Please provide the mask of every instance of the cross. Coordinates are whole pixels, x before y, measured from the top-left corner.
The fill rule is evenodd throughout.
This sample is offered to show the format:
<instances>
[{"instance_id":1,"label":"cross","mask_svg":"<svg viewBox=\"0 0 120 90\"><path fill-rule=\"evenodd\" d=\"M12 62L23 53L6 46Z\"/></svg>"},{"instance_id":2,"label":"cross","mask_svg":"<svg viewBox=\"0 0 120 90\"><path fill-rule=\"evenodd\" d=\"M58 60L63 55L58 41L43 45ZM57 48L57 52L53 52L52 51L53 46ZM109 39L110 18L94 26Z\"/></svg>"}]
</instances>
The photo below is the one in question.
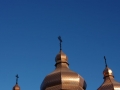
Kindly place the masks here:
<instances>
[{"instance_id":1,"label":"cross","mask_svg":"<svg viewBox=\"0 0 120 90\"><path fill-rule=\"evenodd\" d=\"M18 79L19 77L17 73L16 78L16 84L18 84Z\"/></svg>"},{"instance_id":2,"label":"cross","mask_svg":"<svg viewBox=\"0 0 120 90\"><path fill-rule=\"evenodd\" d=\"M107 68L107 66L106 57L104 55L105 64Z\"/></svg>"},{"instance_id":3,"label":"cross","mask_svg":"<svg viewBox=\"0 0 120 90\"><path fill-rule=\"evenodd\" d=\"M61 46L62 40L60 35L58 38L60 42L60 50L62 50L62 44Z\"/></svg>"}]
</instances>

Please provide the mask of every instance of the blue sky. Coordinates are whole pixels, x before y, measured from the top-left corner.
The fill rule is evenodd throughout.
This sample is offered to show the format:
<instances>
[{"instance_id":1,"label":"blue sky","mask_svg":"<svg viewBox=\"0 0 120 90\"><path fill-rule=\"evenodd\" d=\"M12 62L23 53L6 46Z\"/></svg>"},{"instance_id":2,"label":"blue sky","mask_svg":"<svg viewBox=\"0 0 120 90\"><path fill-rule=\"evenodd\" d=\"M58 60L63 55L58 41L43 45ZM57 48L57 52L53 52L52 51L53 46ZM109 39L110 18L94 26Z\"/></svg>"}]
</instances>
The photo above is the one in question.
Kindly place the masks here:
<instances>
[{"instance_id":1,"label":"blue sky","mask_svg":"<svg viewBox=\"0 0 120 90\"><path fill-rule=\"evenodd\" d=\"M112 69L116 80L120 82L119 63L120 65L120 5L120 0L0 0L0 84L1 82L0 89L3 90L11 90L15 83L15 75L19 73L19 84L22 90L40 90L40 85L45 76L51 72L55 69L54 64L55 66L55 57L59 51L59 42L57 38L60 34L63 40L62 47L64 53L66 53L69 59L70 69L78 73L86 80L87 84L87 90L95 90L101 85L103 81L103 77L102 73L105 67L103 56L105 55L107 59L108 66Z\"/></svg>"}]
</instances>

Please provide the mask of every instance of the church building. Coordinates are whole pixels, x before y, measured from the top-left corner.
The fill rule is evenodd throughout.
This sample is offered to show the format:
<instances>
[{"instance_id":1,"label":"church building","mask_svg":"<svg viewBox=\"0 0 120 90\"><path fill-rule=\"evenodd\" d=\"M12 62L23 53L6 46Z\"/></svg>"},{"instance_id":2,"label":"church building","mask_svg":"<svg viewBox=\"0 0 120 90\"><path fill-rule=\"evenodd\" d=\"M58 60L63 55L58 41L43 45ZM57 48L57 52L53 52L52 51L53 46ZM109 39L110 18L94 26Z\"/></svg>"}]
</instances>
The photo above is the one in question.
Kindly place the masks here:
<instances>
[{"instance_id":1,"label":"church building","mask_svg":"<svg viewBox=\"0 0 120 90\"><path fill-rule=\"evenodd\" d=\"M56 67L54 71L47 75L44 79L41 85L40 86L40 90L87 90L87 86L86 82L82 76L75 72L71 70L70 70L69 66L68 59L67 55L63 52L61 46L62 40L60 36L58 38L60 42L60 50L58 54L56 55L55 60L56 64L55 62L55 67ZM114 76L112 70L109 68L108 67L106 62L106 58L104 57L106 65L104 70L103 72L104 78L103 76L104 80L102 84L97 90L120 90L120 83L118 83L118 82L114 80ZM13 90L20 90L20 88L18 84L18 78L19 78L17 74L16 77L16 83L14 87L13 86Z\"/></svg>"}]
</instances>

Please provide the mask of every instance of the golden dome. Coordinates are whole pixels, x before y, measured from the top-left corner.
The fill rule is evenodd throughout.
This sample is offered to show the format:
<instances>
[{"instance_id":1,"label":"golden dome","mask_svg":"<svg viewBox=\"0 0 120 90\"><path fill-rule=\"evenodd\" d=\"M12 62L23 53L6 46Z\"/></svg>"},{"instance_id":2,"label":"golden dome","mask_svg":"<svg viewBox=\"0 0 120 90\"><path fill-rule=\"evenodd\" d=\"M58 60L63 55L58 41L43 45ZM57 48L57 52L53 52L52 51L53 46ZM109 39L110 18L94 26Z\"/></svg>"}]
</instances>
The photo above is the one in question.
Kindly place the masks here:
<instances>
[{"instance_id":1,"label":"golden dome","mask_svg":"<svg viewBox=\"0 0 120 90\"><path fill-rule=\"evenodd\" d=\"M104 77L113 76L112 70L109 68L107 66L103 72Z\"/></svg>"},{"instance_id":2,"label":"golden dome","mask_svg":"<svg viewBox=\"0 0 120 90\"><path fill-rule=\"evenodd\" d=\"M66 53L65 55L61 49L60 52L57 54L55 59L56 63L57 64L63 62L63 63L67 63L68 61L68 56L67 58Z\"/></svg>"},{"instance_id":3,"label":"golden dome","mask_svg":"<svg viewBox=\"0 0 120 90\"><path fill-rule=\"evenodd\" d=\"M120 90L120 83L114 80L114 77L111 69L107 67L106 67L104 71L103 70L104 77L104 81L103 84L96 90Z\"/></svg>"},{"instance_id":4,"label":"golden dome","mask_svg":"<svg viewBox=\"0 0 120 90\"><path fill-rule=\"evenodd\" d=\"M13 88L13 90L20 90L20 88L18 84L16 84Z\"/></svg>"},{"instance_id":5,"label":"golden dome","mask_svg":"<svg viewBox=\"0 0 120 90\"><path fill-rule=\"evenodd\" d=\"M116 81L115 81L112 70L109 68L108 67L106 61L106 57L105 60L106 66L103 72L104 77L104 81L103 84L96 90L120 90L120 83Z\"/></svg>"},{"instance_id":6,"label":"golden dome","mask_svg":"<svg viewBox=\"0 0 120 90\"><path fill-rule=\"evenodd\" d=\"M54 71L45 77L41 85L41 90L85 90L86 88L86 83L84 79L78 74L69 69L68 59L66 55L61 51L63 50L60 50L59 55L58 53L55 59L56 63L56 65L55 63L56 69Z\"/></svg>"}]
</instances>

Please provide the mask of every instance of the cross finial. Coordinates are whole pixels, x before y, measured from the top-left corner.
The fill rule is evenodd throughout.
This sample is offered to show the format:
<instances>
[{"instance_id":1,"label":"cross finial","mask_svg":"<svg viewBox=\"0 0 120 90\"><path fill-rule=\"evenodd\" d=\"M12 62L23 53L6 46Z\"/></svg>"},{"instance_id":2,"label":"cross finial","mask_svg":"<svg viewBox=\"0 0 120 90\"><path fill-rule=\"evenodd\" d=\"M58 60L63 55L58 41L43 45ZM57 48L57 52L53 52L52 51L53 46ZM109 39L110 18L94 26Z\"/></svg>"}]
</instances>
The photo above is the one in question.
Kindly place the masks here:
<instances>
[{"instance_id":1,"label":"cross finial","mask_svg":"<svg viewBox=\"0 0 120 90\"><path fill-rule=\"evenodd\" d=\"M107 66L106 57L104 55L105 64L107 68Z\"/></svg>"},{"instance_id":2,"label":"cross finial","mask_svg":"<svg viewBox=\"0 0 120 90\"><path fill-rule=\"evenodd\" d=\"M61 46L62 40L60 35L58 38L60 42L60 50L62 50L62 44Z\"/></svg>"},{"instance_id":3,"label":"cross finial","mask_svg":"<svg viewBox=\"0 0 120 90\"><path fill-rule=\"evenodd\" d=\"M18 84L18 79L19 77L17 73L16 78L16 84Z\"/></svg>"}]
</instances>

